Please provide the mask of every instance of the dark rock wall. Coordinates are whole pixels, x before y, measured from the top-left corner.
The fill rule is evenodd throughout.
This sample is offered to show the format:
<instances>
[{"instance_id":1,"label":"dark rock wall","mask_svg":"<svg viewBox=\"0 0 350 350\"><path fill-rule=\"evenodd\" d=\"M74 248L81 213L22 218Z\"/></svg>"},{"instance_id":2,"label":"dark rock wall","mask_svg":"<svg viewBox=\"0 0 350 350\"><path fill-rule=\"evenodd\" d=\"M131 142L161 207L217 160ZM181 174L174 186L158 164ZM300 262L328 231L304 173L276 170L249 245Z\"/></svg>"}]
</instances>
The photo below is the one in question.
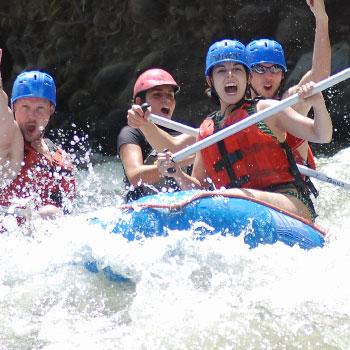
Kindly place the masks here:
<instances>
[{"instance_id":1,"label":"dark rock wall","mask_svg":"<svg viewBox=\"0 0 350 350\"><path fill-rule=\"evenodd\" d=\"M206 50L212 41L225 37L236 38L246 43L255 38L265 36L275 38L284 45L289 68L286 83L291 84L297 81L310 66L314 34L314 20L305 0L282 1L278 0L192 0L54 0L48 1L26 0L0 1L0 46L5 50L1 69L5 82L5 89L9 94L14 77L24 69L31 67L49 71L55 78L58 90L58 104L55 118L50 125L52 136L58 136L69 145L74 134L80 136L88 132L91 144L107 154L115 154L116 137L120 129L126 122L126 111L130 104L133 84L139 71L155 66L162 67L171 71L183 90L178 96L176 115L195 126L212 107L204 95L205 81L203 72ZM350 66L350 6L348 0L328 0L326 4L329 19L333 56L332 68L333 72ZM350 103L349 81L327 92L327 101L332 111L336 131L335 139L346 141L349 133Z\"/></svg>"}]
</instances>

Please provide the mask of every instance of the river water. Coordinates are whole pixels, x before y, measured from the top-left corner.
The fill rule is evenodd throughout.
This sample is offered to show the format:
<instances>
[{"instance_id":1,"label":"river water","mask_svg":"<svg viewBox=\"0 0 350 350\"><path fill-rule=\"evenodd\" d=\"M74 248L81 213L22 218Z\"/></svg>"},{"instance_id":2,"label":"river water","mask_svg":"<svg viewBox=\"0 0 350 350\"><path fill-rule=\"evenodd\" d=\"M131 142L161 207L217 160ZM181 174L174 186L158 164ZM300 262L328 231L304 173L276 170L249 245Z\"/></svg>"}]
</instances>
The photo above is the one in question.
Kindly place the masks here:
<instances>
[{"instance_id":1,"label":"river water","mask_svg":"<svg viewBox=\"0 0 350 350\"><path fill-rule=\"evenodd\" d=\"M121 203L122 174L120 164L114 158L99 164L89 165L78 172L79 191L78 202L72 215L52 221L35 220L27 227L18 229L10 216L3 219L10 232L0 235L0 349L43 349L47 350L78 349L148 350L217 349L350 349L350 284L349 277L350 255L350 192L335 186L315 181L321 193L315 205L319 213L317 223L329 230L329 237L325 248L305 251L297 247L290 248L280 243L251 250L239 238L225 237L211 237L203 241L192 241L189 232L172 232L169 237L148 239L142 243L129 243L90 224L88 219L94 211ZM332 156L318 159L318 169L332 176L350 182L350 147ZM92 273L83 268L83 263L92 257L100 263L128 275L131 281L125 283L112 282L101 273Z\"/></svg>"}]
</instances>

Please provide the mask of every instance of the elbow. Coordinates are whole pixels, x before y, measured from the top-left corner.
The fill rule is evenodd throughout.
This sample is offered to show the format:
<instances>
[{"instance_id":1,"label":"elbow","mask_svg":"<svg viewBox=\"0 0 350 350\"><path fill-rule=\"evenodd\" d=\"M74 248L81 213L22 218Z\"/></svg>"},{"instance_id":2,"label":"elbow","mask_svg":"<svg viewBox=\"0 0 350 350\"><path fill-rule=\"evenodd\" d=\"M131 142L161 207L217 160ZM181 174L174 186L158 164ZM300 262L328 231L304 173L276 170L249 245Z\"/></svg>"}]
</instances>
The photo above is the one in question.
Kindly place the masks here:
<instances>
[{"instance_id":1,"label":"elbow","mask_svg":"<svg viewBox=\"0 0 350 350\"><path fill-rule=\"evenodd\" d=\"M318 69L318 71L311 71L310 78L310 80L314 81L315 83L318 82L319 82L330 77L331 73L331 68L330 66L322 69Z\"/></svg>"},{"instance_id":2,"label":"elbow","mask_svg":"<svg viewBox=\"0 0 350 350\"><path fill-rule=\"evenodd\" d=\"M325 67L322 73L321 80L325 79L330 77L331 73L331 65L329 65L331 64L327 65L326 69Z\"/></svg>"},{"instance_id":3,"label":"elbow","mask_svg":"<svg viewBox=\"0 0 350 350\"><path fill-rule=\"evenodd\" d=\"M329 127L328 131L325 138L326 139L324 143L330 143L332 141L333 135L333 131L332 122Z\"/></svg>"},{"instance_id":4,"label":"elbow","mask_svg":"<svg viewBox=\"0 0 350 350\"><path fill-rule=\"evenodd\" d=\"M332 140L332 134L331 134L325 139L324 143L330 143Z\"/></svg>"},{"instance_id":5,"label":"elbow","mask_svg":"<svg viewBox=\"0 0 350 350\"><path fill-rule=\"evenodd\" d=\"M318 81L321 81L330 77L331 73L331 71L332 70L328 69L324 71L323 74L321 74Z\"/></svg>"},{"instance_id":6,"label":"elbow","mask_svg":"<svg viewBox=\"0 0 350 350\"><path fill-rule=\"evenodd\" d=\"M319 143L330 143L332 141L332 137L333 135L332 131L324 135L322 135L319 139Z\"/></svg>"},{"instance_id":7,"label":"elbow","mask_svg":"<svg viewBox=\"0 0 350 350\"><path fill-rule=\"evenodd\" d=\"M125 169L125 176L127 180L130 184L131 185L135 187L140 185L141 181L141 177L139 172L128 169Z\"/></svg>"},{"instance_id":8,"label":"elbow","mask_svg":"<svg viewBox=\"0 0 350 350\"><path fill-rule=\"evenodd\" d=\"M139 176L129 176L131 175L127 176L128 180L130 184L131 185L135 187L140 186L140 185L142 181L141 177Z\"/></svg>"}]
</instances>

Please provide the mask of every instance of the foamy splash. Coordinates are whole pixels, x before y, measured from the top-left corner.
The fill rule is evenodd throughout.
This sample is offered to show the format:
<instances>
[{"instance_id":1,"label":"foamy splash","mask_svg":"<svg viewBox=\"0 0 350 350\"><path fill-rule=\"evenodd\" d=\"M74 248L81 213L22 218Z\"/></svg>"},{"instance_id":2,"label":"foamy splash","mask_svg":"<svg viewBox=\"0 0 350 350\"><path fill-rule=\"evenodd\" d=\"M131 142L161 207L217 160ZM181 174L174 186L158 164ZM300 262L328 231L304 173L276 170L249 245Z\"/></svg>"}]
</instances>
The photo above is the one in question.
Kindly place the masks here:
<instances>
[{"instance_id":1,"label":"foamy splash","mask_svg":"<svg viewBox=\"0 0 350 350\"><path fill-rule=\"evenodd\" d=\"M350 214L350 192L315 181L321 193L315 204L320 215L316 221L330 231L329 240L324 248L305 251L297 247L291 248L279 243L250 250L239 237L210 237L202 242L191 239L190 232L170 232L169 237L158 237L139 242L129 242L88 223L88 212L101 209L108 215L118 215L110 205L120 202L121 183L120 168L111 162L79 172L81 193L80 202L73 215L56 221L35 220L32 224L32 236L24 235L16 229L0 236L2 251L0 258L0 349L78 349L82 348L109 349L350 349L350 289L348 275L350 260ZM350 181L346 165L350 163L350 148L331 158L318 159L319 169L331 176ZM92 258L96 259L100 267L107 266L130 277L130 282L121 284L109 281L102 273L93 274L84 268L83 263Z\"/></svg>"}]
</instances>

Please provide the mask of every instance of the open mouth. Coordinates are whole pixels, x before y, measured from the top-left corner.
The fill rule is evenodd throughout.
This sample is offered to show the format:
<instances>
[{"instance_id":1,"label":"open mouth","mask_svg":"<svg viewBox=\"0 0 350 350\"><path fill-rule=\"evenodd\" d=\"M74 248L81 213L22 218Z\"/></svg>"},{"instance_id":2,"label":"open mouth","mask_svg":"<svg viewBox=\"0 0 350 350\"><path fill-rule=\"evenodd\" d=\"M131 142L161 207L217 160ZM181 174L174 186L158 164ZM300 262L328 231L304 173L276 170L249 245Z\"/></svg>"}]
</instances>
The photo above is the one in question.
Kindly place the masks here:
<instances>
[{"instance_id":1,"label":"open mouth","mask_svg":"<svg viewBox=\"0 0 350 350\"><path fill-rule=\"evenodd\" d=\"M170 111L170 108L166 107L162 107L161 110L162 113L166 115L169 115Z\"/></svg>"},{"instance_id":2,"label":"open mouth","mask_svg":"<svg viewBox=\"0 0 350 350\"><path fill-rule=\"evenodd\" d=\"M264 89L269 91L270 90L272 89L272 85L268 84L270 85L264 85Z\"/></svg>"},{"instance_id":3,"label":"open mouth","mask_svg":"<svg viewBox=\"0 0 350 350\"><path fill-rule=\"evenodd\" d=\"M224 89L226 94L236 94L238 89L237 85L236 85L232 83L228 84L227 84Z\"/></svg>"},{"instance_id":4,"label":"open mouth","mask_svg":"<svg viewBox=\"0 0 350 350\"><path fill-rule=\"evenodd\" d=\"M34 132L36 128L35 125L28 125L30 126L26 126L28 127L26 128L28 132L33 133Z\"/></svg>"}]
</instances>

